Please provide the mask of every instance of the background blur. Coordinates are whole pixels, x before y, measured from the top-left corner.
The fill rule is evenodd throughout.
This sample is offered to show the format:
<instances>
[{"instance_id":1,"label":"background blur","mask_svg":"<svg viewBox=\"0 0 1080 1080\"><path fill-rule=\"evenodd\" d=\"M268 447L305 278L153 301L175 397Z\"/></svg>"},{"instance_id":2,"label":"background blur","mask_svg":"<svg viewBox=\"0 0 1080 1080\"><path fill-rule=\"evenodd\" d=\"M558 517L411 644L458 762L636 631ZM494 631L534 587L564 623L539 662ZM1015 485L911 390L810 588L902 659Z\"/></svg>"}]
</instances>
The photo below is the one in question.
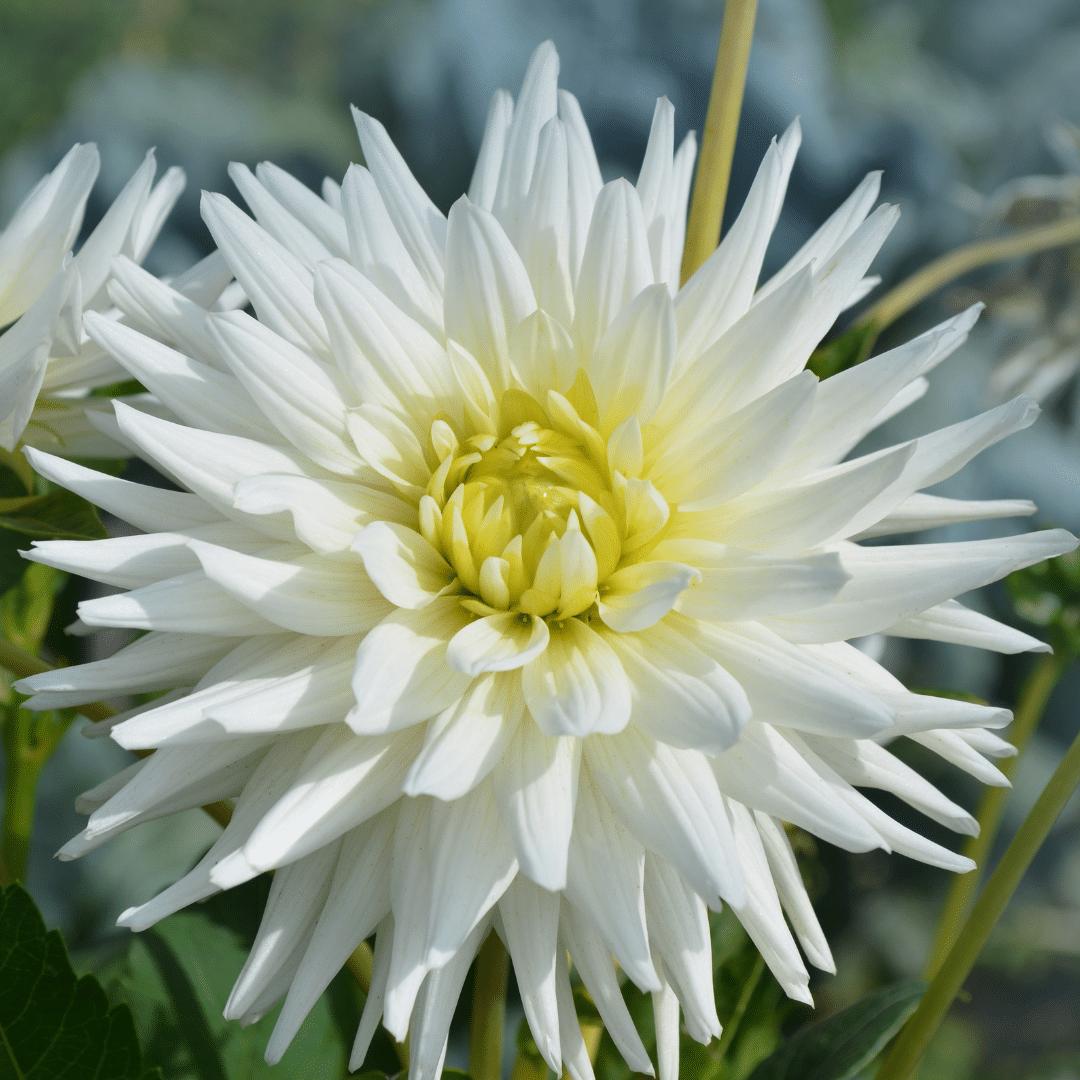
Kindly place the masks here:
<instances>
[{"instance_id":1,"label":"background blur","mask_svg":"<svg viewBox=\"0 0 1080 1080\"><path fill-rule=\"evenodd\" d=\"M582 99L607 174L636 174L656 96L671 97L682 129L702 127L720 20L716 0L254 0L3 0L0 4L0 220L74 141L97 141L104 164L87 219L91 225L151 145L164 165L183 165L189 186L148 265L158 273L181 269L209 248L197 209L200 188L231 192L225 164L272 159L314 186L325 175L340 178L357 152L347 106L352 102L383 119L424 185L444 208L466 187L490 92L503 85L516 91L528 54L544 37L554 38L563 60L562 82ZM1080 5L1074 0L762 0L729 205L738 207L769 138L801 115L805 142L770 261L780 263L871 167L885 169L884 198L902 204L904 217L878 268L889 283L940 251L983 234L1080 209L1080 128L1080 53ZM1072 251L968 279L891 330L884 344L921 330L981 294L991 305L968 346L937 375L930 395L893 424L896 438L961 419L1022 388L1043 396L1046 414L1037 426L978 459L945 493L970 497L1034 497L1043 523L1080 529L1080 252ZM1075 800L1011 906L971 982L972 1002L957 1006L922 1076L928 1080L1080 1077L1080 844L1080 809ZM122 763L124 752L72 730L44 775L29 886L52 924L61 926L75 947L99 947L120 910L153 894L195 860L215 829L198 813L143 827L75 865L52 862L51 853L80 827L71 801ZM819 905L841 972L813 986L823 1012L890 978L919 972L947 875L879 854L851 858L822 850ZM973 691L1010 706L1031 660L910 644L889 648L889 664L914 688ZM1080 674L1065 678L1017 778L1005 835L1027 810L1077 724ZM948 793L974 808L977 785L923 762ZM1010 622L1016 619L1004 591L984 594L978 603Z\"/></svg>"}]
</instances>

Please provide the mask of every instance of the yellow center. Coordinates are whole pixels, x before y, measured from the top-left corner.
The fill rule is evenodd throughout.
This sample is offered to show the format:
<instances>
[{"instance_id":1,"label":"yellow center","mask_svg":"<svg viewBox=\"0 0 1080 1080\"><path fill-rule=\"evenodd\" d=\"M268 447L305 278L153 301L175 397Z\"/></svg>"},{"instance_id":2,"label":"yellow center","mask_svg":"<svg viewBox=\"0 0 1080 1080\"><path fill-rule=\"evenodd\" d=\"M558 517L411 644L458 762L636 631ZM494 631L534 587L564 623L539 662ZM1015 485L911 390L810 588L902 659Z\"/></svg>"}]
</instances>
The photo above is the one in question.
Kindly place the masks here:
<instances>
[{"instance_id":1,"label":"yellow center","mask_svg":"<svg viewBox=\"0 0 1080 1080\"><path fill-rule=\"evenodd\" d=\"M477 613L511 610L543 617L568 618L590 610L605 579L617 569L625 555L659 532L667 518L667 506L647 481L626 477L609 465L604 441L563 397L547 409L517 390L503 397L498 431L475 433L462 441L446 420L436 420L431 433L432 457L438 462L419 505L421 533L445 556L468 595L461 602Z\"/></svg>"}]
</instances>

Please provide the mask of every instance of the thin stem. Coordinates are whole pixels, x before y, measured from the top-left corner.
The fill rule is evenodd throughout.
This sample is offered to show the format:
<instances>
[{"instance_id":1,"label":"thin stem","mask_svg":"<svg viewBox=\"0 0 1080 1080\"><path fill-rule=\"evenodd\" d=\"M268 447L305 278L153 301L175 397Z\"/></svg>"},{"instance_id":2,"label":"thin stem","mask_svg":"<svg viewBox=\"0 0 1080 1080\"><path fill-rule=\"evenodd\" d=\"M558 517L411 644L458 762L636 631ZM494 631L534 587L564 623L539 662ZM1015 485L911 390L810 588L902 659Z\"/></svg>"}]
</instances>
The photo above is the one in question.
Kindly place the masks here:
<instances>
[{"instance_id":1,"label":"thin stem","mask_svg":"<svg viewBox=\"0 0 1080 1080\"><path fill-rule=\"evenodd\" d=\"M508 959L505 949L495 933L491 933L478 954L472 1003L470 1038L470 1077L474 1080L501 1080L501 1070Z\"/></svg>"},{"instance_id":2,"label":"thin stem","mask_svg":"<svg viewBox=\"0 0 1080 1080\"><path fill-rule=\"evenodd\" d=\"M982 891L952 949L935 975L919 1006L901 1033L877 1075L877 1080L909 1080L991 934L998 920L1059 815L1080 783L1080 739L1078 735L1020 827Z\"/></svg>"},{"instance_id":3,"label":"thin stem","mask_svg":"<svg viewBox=\"0 0 1080 1080\"><path fill-rule=\"evenodd\" d=\"M754 993L762 977L765 965L762 956L758 954L748 977L743 986L732 1015L723 1029L716 1050L716 1059L720 1068L716 1075L723 1076L723 1065L726 1055L730 1049L740 1028Z\"/></svg>"},{"instance_id":4,"label":"thin stem","mask_svg":"<svg viewBox=\"0 0 1080 1080\"><path fill-rule=\"evenodd\" d=\"M692 197L682 264L682 281L687 280L709 256L717 245L722 223L743 97L758 0L726 0L719 45Z\"/></svg>"},{"instance_id":5,"label":"thin stem","mask_svg":"<svg viewBox=\"0 0 1080 1080\"><path fill-rule=\"evenodd\" d=\"M879 332L926 298L951 281L977 268L1063 246L1080 243L1080 216L1072 216L1063 220L1016 233L1010 236L975 242L961 247L932 261L889 291L859 317L856 326L872 325Z\"/></svg>"},{"instance_id":6,"label":"thin stem","mask_svg":"<svg viewBox=\"0 0 1080 1080\"><path fill-rule=\"evenodd\" d=\"M982 877L1000 827L1006 803L1011 790L1007 787L990 787L985 790L977 814L979 833L966 842L963 853L975 862L975 869L966 874L954 876L941 914L926 971L926 978L931 979L941 965L955 941ZM1006 778L1011 778L1023 753L1038 725L1049 698L1068 665L1068 657L1061 653L1042 656L1029 675L1020 694L1009 736L1018 753L1014 756L1004 760L999 767Z\"/></svg>"}]
</instances>

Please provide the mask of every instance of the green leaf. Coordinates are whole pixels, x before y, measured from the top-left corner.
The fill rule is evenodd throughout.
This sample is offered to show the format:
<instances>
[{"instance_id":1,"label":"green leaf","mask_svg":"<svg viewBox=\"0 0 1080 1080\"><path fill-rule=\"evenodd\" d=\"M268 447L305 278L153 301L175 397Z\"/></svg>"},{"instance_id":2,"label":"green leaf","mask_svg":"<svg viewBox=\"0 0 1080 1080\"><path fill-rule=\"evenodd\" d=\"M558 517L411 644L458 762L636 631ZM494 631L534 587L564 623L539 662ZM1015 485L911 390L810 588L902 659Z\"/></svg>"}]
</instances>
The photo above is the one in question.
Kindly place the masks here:
<instances>
[{"instance_id":1,"label":"green leaf","mask_svg":"<svg viewBox=\"0 0 1080 1080\"><path fill-rule=\"evenodd\" d=\"M815 350L806 366L823 380L860 363L869 357L878 336L878 330L873 324L855 325L831 341Z\"/></svg>"},{"instance_id":2,"label":"green leaf","mask_svg":"<svg viewBox=\"0 0 1080 1080\"><path fill-rule=\"evenodd\" d=\"M260 907L265 891L261 882L165 919L155 927L130 938L124 955L116 960L102 976L104 984L131 1005L137 1031L150 1058L170 1080L277 1080L293 1077L345 1077L348 1054L360 1010L347 975L336 980L330 993L322 997L277 1067L266 1064L263 1054L276 1019L276 1009L248 1028L222 1018L222 1010L249 951L255 928L249 916L250 909ZM336 1012L343 1014L339 1025Z\"/></svg>"},{"instance_id":3,"label":"green leaf","mask_svg":"<svg viewBox=\"0 0 1080 1080\"><path fill-rule=\"evenodd\" d=\"M753 1071L749 1080L850 1080L873 1061L914 1011L925 989L925 984L913 980L898 983L875 992L853 1005L826 1019L801 1028Z\"/></svg>"},{"instance_id":4,"label":"green leaf","mask_svg":"<svg viewBox=\"0 0 1080 1080\"><path fill-rule=\"evenodd\" d=\"M1039 629L1043 636L1049 636L1056 651L1080 657L1080 549L1016 572L1007 578L1007 585L1018 614Z\"/></svg>"},{"instance_id":5,"label":"green leaf","mask_svg":"<svg viewBox=\"0 0 1080 1080\"><path fill-rule=\"evenodd\" d=\"M87 501L69 492L55 490L44 494L0 499L0 528L12 531L26 537L48 539L100 539L107 535L94 507Z\"/></svg>"},{"instance_id":6,"label":"green leaf","mask_svg":"<svg viewBox=\"0 0 1080 1080\"><path fill-rule=\"evenodd\" d=\"M160 1080L160 1074L145 1068L129 1010L123 1006L111 1007L99 982L91 976L75 977L63 942L57 931L48 931L30 896L17 884L0 890L0 1076L18 1080Z\"/></svg>"}]
</instances>

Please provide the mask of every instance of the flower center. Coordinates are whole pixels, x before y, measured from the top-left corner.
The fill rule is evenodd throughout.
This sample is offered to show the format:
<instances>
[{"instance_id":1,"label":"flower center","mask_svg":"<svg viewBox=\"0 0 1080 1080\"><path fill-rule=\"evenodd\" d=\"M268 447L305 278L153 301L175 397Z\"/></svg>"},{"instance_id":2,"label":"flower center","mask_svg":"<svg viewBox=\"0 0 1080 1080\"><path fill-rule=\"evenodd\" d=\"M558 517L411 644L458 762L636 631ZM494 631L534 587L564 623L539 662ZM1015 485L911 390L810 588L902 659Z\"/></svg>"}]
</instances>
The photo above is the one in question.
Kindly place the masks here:
<instances>
[{"instance_id":1,"label":"flower center","mask_svg":"<svg viewBox=\"0 0 1080 1080\"><path fill-rule=\"evenodd\" d=\"M421 533L447 560L467 594L461 602L479 615L509 610L542 617L569 618L589 611L603 585L627 555L657 534L668 518L667 505L648 481L627 477L610 465L604 439L562 396L546 409L521 391L508 391L500 404L501 422L462 440L446 420L435 420L429 441L436 466L418 507Z\"/></svg>"}]
</instances>

